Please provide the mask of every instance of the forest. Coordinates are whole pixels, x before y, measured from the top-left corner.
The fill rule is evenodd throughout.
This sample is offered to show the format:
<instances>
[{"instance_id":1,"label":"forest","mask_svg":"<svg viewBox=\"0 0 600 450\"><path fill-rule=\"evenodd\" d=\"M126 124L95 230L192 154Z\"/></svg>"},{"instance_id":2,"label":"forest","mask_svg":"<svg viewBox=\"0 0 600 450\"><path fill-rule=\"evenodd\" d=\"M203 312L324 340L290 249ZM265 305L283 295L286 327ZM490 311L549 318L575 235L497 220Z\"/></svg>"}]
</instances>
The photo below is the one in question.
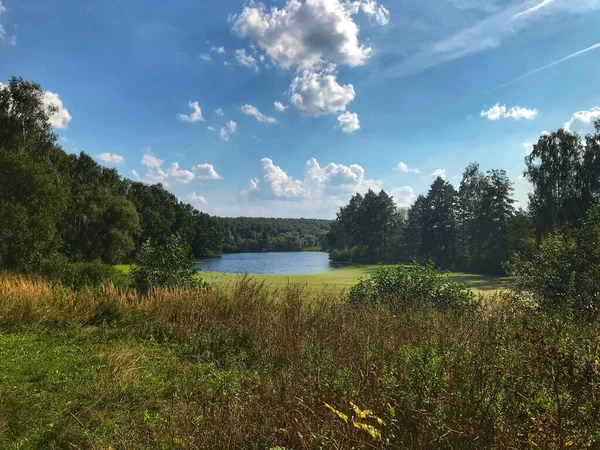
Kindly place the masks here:
<instances>
[{"instance_id":1,"label":"forest","mask_svg":"<svg viewBox=\"0 0 600 450\"><path fill-rule=\"evenodd\" d=\"M524 176L532 185L528 210L514 208L513 185L504 171L496 169L483 173L477 163L469 164L465 169L458 189L440 177L434 180L426 195L420 195L409 209L397 209L392 198L384 190L377 194L371 191L353 196L347 205L341 208L327 236L331 258L336 261L377 262L410 262L414 260L431 260L438 266L455 270L485 273L504 273L506 264L514 254L530 260L545 239L555 233L565 236L576 234L592 208L598 206L600 199L600 120L595 133L582 137L562 129L541 136L525 160Z\"/></svg>"},{"instance_id":2,"label":"forest","mask_svg":"<svg viewBox=\"0 0 600 450\"><path fill-rule=\"evenodd\" d=\"M104 167L87 154L72 155L61 149L48 121L53 111L43 106L41 86L13 77L6 87L0 89L0 268L21 271L37 271L44 260L58 254L74 261L113 264L130 262L147 240L156 245L164 244L170 236L177 234L190 248L194 257L219 255L224 252L296 251L321 248L329 221L282 219L252 219L242 218L220 219L199 211L179 199L159 184L151 185L121 177L115 169Z\"/></svg>"}]
</instances>

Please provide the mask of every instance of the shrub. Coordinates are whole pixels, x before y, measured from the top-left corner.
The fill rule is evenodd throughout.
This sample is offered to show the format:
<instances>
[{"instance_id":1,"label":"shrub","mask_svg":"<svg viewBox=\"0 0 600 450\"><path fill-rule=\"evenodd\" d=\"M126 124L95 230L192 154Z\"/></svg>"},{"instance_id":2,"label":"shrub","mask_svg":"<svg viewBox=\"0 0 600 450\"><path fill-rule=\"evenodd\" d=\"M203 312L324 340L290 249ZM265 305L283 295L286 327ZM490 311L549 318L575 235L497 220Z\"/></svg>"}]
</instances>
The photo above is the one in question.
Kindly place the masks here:
<instances>
[{"instance_id":1,"label":"shrub","mask_svg":"<svg viewBox=\"0 0 600 450\"><path fill-rule=\"evenodd\" d=\"M529 261L517 254L506 266L507 272L514 277L513 290L521 296L529 297L545 313L580 319L590 319L600 317L600 209L592 208L588 212L580 227L570 234L565 231L552 233L546 237L533 257Z\"/></svg>"},{"instance_id":2,"label":"shrub","mask_svg":"<svg viewBox=\"0 0 600 450\"><path fill-rule=\"evenodd\" d=\"M173 235L167 241L166 245L152 246L149 241L143 244L137 256L136 265L132 268L131 273L136 290L146 294L150 288L157 286L176 287L188 287L199 283L196 277L197 271L194 267L195 263L191 255L189 247L179 235Z\"/></svg>"},{"instance_id":3,"label":"shrub","mask_svg":"<svg viewBox=\"0 0 600 450\"><path fill-rule=\"evenodd\" d=\"M130 282L128 277L110 265L104 264L99 261L87 262L72 262L66 256L57 253L41 261L39 270L40 274L52 280L57 281L66 286L76 289L81 289L85 287L97 287L111 283L119 287L125 288L129 287Z\"/></svg>"},{"instance_id":4,"label":"shrub","mask_svg":"<svg viewBox=\"0 0 600 450\"><path fill-rule=\"evenodd\" d=\"M365 262L369 259L366 257L367 249L363 246L355 246L355 247L339 249L333 249L329 251L329 257L332 262Z\"/></svg>"},{"instance_id":5,"label":"shrub","mask_svg":"<svg viewBox=\"0 0 600 450\"><path fill-rule=\"evenodd\" d=\"M447 272L443 272L436 269L432 262L424 264L414 264L392 268L380 267L372 276L360 280L358 284L352 287L349 294L350 301L354 303L370 302L375 303L384 303L397 308L403 308L420 305L430 306L440 311L457 310L468 308L474 304L474 293L463 284L455 281L450 278Z\"/></svg>"}]
</instances>

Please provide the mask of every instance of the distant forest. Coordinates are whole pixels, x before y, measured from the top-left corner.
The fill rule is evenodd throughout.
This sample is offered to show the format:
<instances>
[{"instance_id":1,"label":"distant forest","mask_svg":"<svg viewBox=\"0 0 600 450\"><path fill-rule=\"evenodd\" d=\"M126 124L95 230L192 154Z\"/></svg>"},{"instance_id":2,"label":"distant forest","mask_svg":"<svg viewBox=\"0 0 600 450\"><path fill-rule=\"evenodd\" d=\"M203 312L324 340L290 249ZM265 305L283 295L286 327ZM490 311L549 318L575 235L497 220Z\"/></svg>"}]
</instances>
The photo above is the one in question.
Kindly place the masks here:
<instances>
[{"instance_id":1,"label":"distant forest","mask_svg":"<svg viewBox=\"0 0 600 450\"><path fill-rule=\"evenodd\" d=\"M223 229L223 252L227 253L250 252L266 252L326 250L327 243L326 234L330 229L331 221L315 219L284 219L262 218L243 218L220 218L219 221Z\"/></svg>"},{"instance_id":2,"label":"distant forest","mask_svg":"<svg viewBox=\"0 0 600 450\"><path fill-rule=\"evenodd\" d=\"M144 243L148 241L155 245L165 244L170 236L177 234L186 242L195 257L218 255L223 252L262 251L295 251L320 248L329 227L329 221L278 219L220 219L198 211L190 205L182 202L159 184L151 185L122 178L115 169L104 167L87 154L69 155L60 147L49 123L49 117L55 112L43 104L43 92L39 85L13 77L8 84L0 89L0 269L35 271L45 259L59 254L73 261L99 261L109 264L130 262Z\"/></svg>"}]
</instances>

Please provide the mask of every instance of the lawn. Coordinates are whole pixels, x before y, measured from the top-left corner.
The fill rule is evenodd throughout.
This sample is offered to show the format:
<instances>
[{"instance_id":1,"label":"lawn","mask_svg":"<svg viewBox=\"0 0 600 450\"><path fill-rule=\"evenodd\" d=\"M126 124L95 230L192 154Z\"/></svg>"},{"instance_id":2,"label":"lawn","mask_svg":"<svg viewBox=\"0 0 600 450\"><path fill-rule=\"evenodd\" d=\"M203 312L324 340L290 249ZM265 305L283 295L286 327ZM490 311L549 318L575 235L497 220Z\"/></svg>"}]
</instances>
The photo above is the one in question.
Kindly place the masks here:
<instances>
[{"instance_id":1,"label":"lawn","mask_svg":"<svg viewBox=\"0 0 600 450\"><path fill-rule=\"evenodd\" d=\"M314 274L294 275L247 274L255 280L276 288L291 284L301 284L310 289L340 291L347 289L356 284L359 279L373 273L379 265L361 265L349 264L338 268L332 268L324 272ZM476 293L487 294L493 294L500 290L506 289L508 279L504 277L489 275L457 272L450 275L457 280L464 283ZM200 272L203 280L210 283L233 284L247 275L241 274L210 272ZM125 272L129 272L129 266L120 264L117 268Z\"/></svg>"}]
</instances>

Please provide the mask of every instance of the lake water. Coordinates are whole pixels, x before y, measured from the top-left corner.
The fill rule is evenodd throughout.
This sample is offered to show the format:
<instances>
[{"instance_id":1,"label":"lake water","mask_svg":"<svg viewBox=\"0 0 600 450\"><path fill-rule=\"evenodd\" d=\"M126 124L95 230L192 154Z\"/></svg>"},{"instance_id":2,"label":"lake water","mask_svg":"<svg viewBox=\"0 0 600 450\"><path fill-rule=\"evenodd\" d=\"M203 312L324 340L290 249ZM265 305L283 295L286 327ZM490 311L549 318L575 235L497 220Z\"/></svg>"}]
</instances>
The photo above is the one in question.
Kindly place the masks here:
<instances>
[{"instance_id":1,"label":"lake water","mask_svg":"<svg viewBox=\"0 0 600 450\"><path fill-rule=\"evenodd\" d=\"M283 252L281 253L249 253L227 254L214 258L205 258L198 261L196 267L205 272L240 273L257 274L310 274L323 272L330 267L328 253L320 252Z\"/></svg>"}]
</instances>

